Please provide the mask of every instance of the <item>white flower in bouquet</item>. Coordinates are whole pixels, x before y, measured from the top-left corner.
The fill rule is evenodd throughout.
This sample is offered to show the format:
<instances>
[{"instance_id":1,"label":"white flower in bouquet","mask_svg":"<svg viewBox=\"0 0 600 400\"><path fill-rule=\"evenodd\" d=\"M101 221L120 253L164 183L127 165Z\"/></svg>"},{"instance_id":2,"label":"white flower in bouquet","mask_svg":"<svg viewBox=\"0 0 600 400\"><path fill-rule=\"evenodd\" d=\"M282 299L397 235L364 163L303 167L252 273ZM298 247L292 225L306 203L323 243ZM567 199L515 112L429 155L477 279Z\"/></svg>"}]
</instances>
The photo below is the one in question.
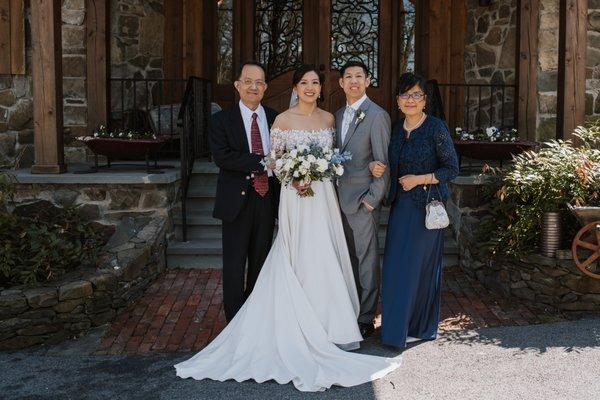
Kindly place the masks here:
<instances>
[{"instance_id":1,"label":"white flower in bouquet","mask_svg":"<svg viewBox=\"0 0 600 400\"><path fill-rule=\"evenodd\" d=\"M282 154L275 162L275 174L282 184L287 185L292 184L295 180L303 186L315 181L322 181L343 175L344 170L342 163L352 158L350 153L346 152L341 155L338 149L332 149L328 147L321 147L316 143L309 146L305 145L300 145ZM298 192L298 196L314 196L314 190L310 188L302 193Z\"/></svg>"},{"instance_id":2,"label":"white flower in bouquet","mask_svg":"<svg viewBox=\"0 0 600 400\"><path fill-rule=\"evenodd\" d=\"M325 172L327 170L328 166L328 160L324 159L319 159L317 162L317 170L321 173Z\"/></svg>"}]
</instances>

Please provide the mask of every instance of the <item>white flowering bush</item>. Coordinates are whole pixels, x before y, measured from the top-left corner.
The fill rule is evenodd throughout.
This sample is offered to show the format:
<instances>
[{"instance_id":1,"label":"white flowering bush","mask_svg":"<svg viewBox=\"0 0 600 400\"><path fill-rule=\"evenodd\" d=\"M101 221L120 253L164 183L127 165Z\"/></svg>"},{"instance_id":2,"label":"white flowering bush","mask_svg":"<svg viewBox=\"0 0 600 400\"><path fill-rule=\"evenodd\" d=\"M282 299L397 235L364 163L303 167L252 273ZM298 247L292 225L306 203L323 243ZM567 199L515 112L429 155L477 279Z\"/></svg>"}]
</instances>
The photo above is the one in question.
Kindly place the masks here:
<instances>
[{"instance_id":1,"label":"white flowering bush","mask_svg":"<svg viewBox=\"0 0 600 400\"><path fill-rule=\"evenodd\" d=\"M343 163L352 158L349 152L340 153L339 149L332 149L328 147L322 147L316 144L309 145L300 145L284 153L275 160L275 173L280 182L284 185L288 185L296 181L303 186L315 181L321 181L342 176L344 172ZM314 192L311 187L303 193L298 192L299 196L314 196ZM274 153L271 157L275 158Z\"/></svg>"},{"instance_id":2,"label":"white flowering bush","mask_svg":"<svg viewBox=\"0 0 600 400\"><path fill-rule=\"evenodd\" d=\"M518 140L518 134L516 128L506 128L502 129L492 126L485 129L477 129L469 132L469 131L464 130L460 127L455 127L455 137L459 140L463 141L468 140L486 141L495 142L514 142Z\"/></svg>"}]
</instances>

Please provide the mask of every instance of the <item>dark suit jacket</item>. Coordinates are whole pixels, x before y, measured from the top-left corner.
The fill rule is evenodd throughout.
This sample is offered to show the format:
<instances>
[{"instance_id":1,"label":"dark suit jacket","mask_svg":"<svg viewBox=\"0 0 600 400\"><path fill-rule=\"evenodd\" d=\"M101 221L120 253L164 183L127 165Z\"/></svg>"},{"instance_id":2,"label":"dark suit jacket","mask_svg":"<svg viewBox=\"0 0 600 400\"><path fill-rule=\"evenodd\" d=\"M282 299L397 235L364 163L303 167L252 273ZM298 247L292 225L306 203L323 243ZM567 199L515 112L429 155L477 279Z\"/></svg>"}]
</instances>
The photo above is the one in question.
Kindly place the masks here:
<instances>
[{"instance_id":1,"label":"dark suit jacket","mask_svg":"<svg viewBox=\"0 0 600 400\"><path fill-rule=\"evenodd\" d=\"M213 217L230 222L234 220L246 204L250 190L253 190L251 174L255 172L263 171L264 167L260 162L263 157L259 155L251 153L249 147L239 104L221 111L212 116L209 131L209 142L213 158L216 164L220 169L217 186L217 190ZM275 179L270 179L270 190L275 207L278 207L279 191L280 187ZM278 113L274 110L264 106L269 129L273 123Z\"/></svg>"}]
</instances>

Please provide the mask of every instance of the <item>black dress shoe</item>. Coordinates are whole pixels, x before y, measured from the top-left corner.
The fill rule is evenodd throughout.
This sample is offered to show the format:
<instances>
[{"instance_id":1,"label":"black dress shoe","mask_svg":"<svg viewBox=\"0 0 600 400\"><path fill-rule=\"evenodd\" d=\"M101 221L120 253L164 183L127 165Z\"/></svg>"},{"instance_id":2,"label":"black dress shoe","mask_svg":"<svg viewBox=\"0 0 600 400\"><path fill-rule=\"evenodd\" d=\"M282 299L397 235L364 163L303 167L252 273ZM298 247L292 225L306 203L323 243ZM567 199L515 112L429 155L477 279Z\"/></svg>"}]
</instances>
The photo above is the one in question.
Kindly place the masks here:
<instances>
[{"instance_id":1,"label":"black dress shoe","mask_svg":"<svg viewBox=\"0 0 600 400\"><path fill-rule=\"evenodd\" d=\"M367 338L373 334L375 329L373 324L371 323L359 323L359 327L361 335L365 339Z\"/></svg>"}]
</instances>

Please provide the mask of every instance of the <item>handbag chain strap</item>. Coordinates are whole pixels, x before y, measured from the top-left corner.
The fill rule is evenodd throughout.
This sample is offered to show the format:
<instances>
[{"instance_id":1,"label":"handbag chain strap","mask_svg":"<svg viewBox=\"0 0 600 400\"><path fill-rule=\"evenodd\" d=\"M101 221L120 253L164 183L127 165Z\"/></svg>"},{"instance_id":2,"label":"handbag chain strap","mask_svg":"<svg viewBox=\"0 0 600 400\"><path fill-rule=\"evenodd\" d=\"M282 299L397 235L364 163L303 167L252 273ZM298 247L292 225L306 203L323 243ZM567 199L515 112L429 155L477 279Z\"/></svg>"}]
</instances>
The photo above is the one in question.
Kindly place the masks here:
<instances>
[{"instance_id":1,"label":"handbag chain strap","mask_svg":"<svg viewBox=\"0 0 600 400\"><path fill-rule=\"evenodd\" d=\"M431 186L435 185L432 183L433 179L433 174L431 174L431 178L430 183L428 186L427 197L426 204L430 203L429 202L430 195L431 191ZM439 184L435 184L439 197L440 202L442 199L441 192L439 188Z\"/></svg>"}]
</instances>

